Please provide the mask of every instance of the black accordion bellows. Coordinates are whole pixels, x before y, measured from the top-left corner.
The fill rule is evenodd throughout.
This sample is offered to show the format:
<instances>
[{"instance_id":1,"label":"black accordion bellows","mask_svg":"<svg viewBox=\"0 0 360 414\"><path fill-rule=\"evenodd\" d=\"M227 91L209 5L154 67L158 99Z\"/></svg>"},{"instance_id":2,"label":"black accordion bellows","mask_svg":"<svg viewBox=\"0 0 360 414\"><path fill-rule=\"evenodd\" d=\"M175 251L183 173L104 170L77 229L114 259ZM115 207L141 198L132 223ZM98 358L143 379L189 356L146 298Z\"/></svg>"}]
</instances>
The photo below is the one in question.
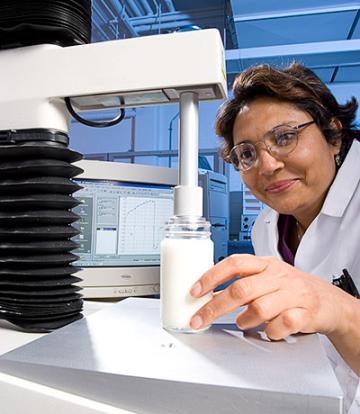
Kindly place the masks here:
<instances>
[{"instance_id":1,"label":"black accordion bellows","mask_svg":"<svg viewBox=\"0 0 360 414\"><path fill-rule=\"evenodd\" d=\"M83 171L72 163L82 158L80 154L68 148L66 134L53 131L9 131L8 142L0 144L0 317L12 322L23 330L40 332L53 330L80 318L83 303L79 288L75 283L81 280L74 275L79 269L72 264L78 257L70 252L79 246L71 238L80 232L72 225L79 217L71 210L80 203L71 195L82 187L70 180Z\"/></svg>"},{"instance_id":2,"label":"black accordion bellows","mask_svg":"<svg viewBox=\"0 0 360 414\"><path fill-rule=\"evenodd\" d=\"M91 39L91 0L2 0L0 3L0 49L5 49L24 46L48 43L63 46L69 46L89 43Z\"/></svg>"},{"instance_id":3,"label":"black accordion bellows","mask_svg":"<svg viewBox=\"0 0 360 414\"><path fill-rule=\"evenodd\" d=\"M80 232L72 224L79 218L71 210L80 203L72 196L80 187L71 179L83 171L71 163L83 158L80 154L68 148L69 139L65 132L47 129L2 130L0 123L0 319L6 319L26 331L46 332L63 326L82 317L81 312L83 304L80 288L75 284L81 280L74 275L79 269L73 264L78 258L72 251L79 246L71 239ZM41 44L55 44L63 47L89 43L91 38L91 0L1 0L0 5L0 49L8 49Z\"/></svg>"}]
</instances>

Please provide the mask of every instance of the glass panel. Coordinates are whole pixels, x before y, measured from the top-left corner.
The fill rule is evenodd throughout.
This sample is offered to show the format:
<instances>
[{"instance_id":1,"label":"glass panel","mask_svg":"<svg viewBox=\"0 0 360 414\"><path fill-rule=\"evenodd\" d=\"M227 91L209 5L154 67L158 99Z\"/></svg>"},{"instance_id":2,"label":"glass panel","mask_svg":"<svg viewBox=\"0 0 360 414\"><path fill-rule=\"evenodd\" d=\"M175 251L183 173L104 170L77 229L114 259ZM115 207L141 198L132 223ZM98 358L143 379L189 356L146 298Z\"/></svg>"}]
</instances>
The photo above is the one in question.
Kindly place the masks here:
<instances>
[{"instance_id":1,"label":"glass panel","mask_svg":"<svg viewBox=\"0 0 360 414\"><path fill-rule=\"evenodd\" d=\"M136 156L134 160L134 163L138 164L147 165L158 165L157 162L157 158L159 157L153 156Z\"/></svg>"},{"instance_id":2,"label":"glass panel","mask_svg":"<svg viewBox=\"0 0 360 414\"><path fill-rule=\"evenodd\" d=\"M106 161L108 159L108 155L107 153L103 153L101 154L83 154L84 159L89 160L95 160Z\"/></svg>"},{"instance_id":3,"label":"glass panel","mask_svg":"<svg viewBox=\"0 0 360 414\"><path fill-rule=\"evenodd\" d=\"M176 170L179 166L179 163L178 156L172 156L171 159L171 168L176 168Z\"/></svg>"},{"instance_id":4,"label":"glass panel","mask_svg":"<svg viewBox=\"0 0 360 414\"><path fill-rule=\"evenodd\" d=\"M163 156L162 157L158 157L158 166L171 168L171 157Z\"/></svg>"},{"instance_id":5,"label":"glass panel","mask_svg":"<svg viewBox=\"0 0 360 414\"><path fill-rule=\"evenodd\" d=\"M127 158L123 157L125 158L120 157L116 157L112 159L111 160L111 161L116 162L127 163L131 163L131 158Z\"/></svg>"}]
</instances>

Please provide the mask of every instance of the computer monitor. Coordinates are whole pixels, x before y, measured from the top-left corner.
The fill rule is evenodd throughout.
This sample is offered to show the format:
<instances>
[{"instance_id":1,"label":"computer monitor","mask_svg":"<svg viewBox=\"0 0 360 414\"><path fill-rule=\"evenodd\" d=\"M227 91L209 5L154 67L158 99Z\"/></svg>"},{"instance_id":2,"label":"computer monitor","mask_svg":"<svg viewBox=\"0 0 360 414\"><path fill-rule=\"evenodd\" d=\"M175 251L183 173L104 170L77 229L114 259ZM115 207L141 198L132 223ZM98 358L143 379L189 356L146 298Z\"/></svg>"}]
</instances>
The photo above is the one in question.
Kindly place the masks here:
<instances>
[{"instance_id":1,"label":"computer monitor","mask_svg":"<svg viewBox=\"0 0 360 414\"><path fill-rule=\"evenodd\" d=\"M79 215L80 219L75 225L82 232L74 238L81 246L73 252L81 258L75 263L83 268L78 275L83 279L81 284L85 298L103 298L153 295L159 293L160 242L163 238L165 222L173 215L173 188L177 183L177 170L163 167L101 161L86 160L75 163L85 171L75 179L83 188L74 195L82 202L73 211Z\"/></svg>"}]
</instances>

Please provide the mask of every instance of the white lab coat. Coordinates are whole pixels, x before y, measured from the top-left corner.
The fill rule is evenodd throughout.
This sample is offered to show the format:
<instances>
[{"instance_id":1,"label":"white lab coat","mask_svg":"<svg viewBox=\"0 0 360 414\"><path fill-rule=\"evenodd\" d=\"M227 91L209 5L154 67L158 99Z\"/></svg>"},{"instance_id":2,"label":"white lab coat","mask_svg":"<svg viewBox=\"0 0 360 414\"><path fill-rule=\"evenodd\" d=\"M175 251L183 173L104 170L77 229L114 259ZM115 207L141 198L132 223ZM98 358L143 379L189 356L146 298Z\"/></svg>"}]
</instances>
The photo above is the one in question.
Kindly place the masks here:
<instances>
[{"instance_id":1,"label":"white lab coat","mask_svg":"<svg viewBox=\"0 0 360 414\"><path fill-rule=\"evenodd\" d=\"M339 277L345 267L349 272L360 292L360 142L354 141L328 193L320 213L310 225L302 239L295 256L295 268L314 274L331 283L334 276ZM345 412L353 414L360 414L360 395L359 378L346 364L326 337L321 336L329 359L344 393ZM252 241L256 255L281 257L278 251L278 232L277 227L278 213L271 209L267 208L258 216L252 231Z\"/></svg>"}]
</instances>

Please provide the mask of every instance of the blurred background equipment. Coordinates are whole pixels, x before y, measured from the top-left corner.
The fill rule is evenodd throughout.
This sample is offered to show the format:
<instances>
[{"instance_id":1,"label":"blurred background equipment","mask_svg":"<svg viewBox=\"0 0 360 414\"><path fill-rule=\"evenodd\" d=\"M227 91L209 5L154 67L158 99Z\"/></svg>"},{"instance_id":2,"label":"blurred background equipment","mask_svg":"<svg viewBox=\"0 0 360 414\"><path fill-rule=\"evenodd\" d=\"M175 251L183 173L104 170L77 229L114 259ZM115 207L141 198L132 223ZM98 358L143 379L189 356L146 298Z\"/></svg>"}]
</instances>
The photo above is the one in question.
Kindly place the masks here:
<instances>
[{"instance_id":1,"label":"blurred background equipment","mask_svg":"<svg viewBox=\"0 0 360 414\"><path fill-rule=\"evenodd\" d=\"M229 195L227 178L223 175L212 171L200 169L199 172L199 184L203 190L203 206L204 210L203 214L207 221L209 221L211 225L211 238L214 244L214 263L217 263L227 256L228 252L229 226Z\"/></svg>"}]
</instances>

